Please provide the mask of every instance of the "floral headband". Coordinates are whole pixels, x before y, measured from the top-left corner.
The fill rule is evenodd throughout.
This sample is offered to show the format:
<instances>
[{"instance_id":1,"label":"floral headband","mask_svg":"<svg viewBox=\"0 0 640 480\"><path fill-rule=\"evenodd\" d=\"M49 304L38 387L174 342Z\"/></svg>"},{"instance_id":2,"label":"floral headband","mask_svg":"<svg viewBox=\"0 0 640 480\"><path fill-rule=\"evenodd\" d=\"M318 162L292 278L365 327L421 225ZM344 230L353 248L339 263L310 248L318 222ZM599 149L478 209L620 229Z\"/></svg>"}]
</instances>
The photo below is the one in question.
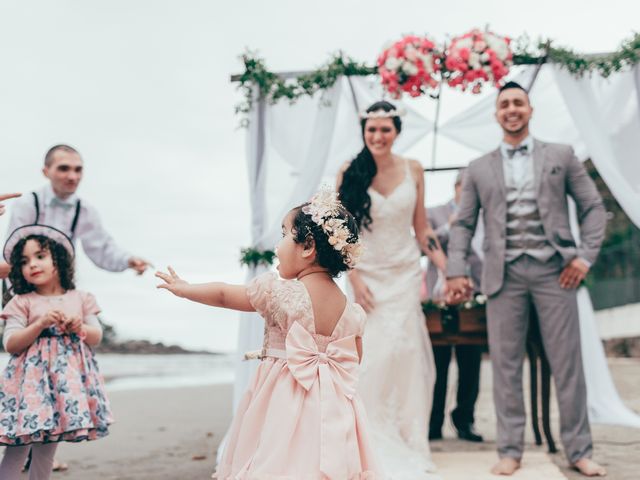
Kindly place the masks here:
<instances>
[{"instance_id":1,"label":"floral headband","mask_svg":"<svg viewBox=\"0 0 640 480\"><path fill-rule=\"evenodd\" d=\"M346 265L350 268L354 267L363 252L363 248L359 239L355 237L346 225L346 220L339 218L339 214L344 211L344 207L339 200L337 192L333 191L329 186L323 186L320 191L313 196L309 204L302 208L302 212L307 215L311 216L312 220L327 234L329 243L336 250L340 252Z\"/></svg>"},{"instance_id":2,"label":"floral headband","mask_svg":"<svg viewBox=\"0 0 640 480\"><path fill-rule=\"evenodd\" d=\"M406 113L404 109L395 109L388 111L382 109L369 112L364 111L359 113L359 118L363 120L366 119L393 118L396 117L402 117Z\"/></svg>"}]
</instances>

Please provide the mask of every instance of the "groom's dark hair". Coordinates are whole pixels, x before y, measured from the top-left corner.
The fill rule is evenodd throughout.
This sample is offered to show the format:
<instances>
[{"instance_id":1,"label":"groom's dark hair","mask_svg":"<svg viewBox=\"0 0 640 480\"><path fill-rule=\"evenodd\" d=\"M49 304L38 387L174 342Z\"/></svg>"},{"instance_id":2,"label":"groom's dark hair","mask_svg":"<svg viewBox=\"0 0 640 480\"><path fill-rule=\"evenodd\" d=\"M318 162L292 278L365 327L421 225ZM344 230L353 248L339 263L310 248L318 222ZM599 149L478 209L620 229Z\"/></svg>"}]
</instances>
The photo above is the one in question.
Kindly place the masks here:
<instances>
[{"instance_id":1,"label":"groom's dark hair","mask_svg":"<svg viewBox=\"0 0 640 480\"><path fill-rule=\"evenodd\" d=\"M518 83L514 81L510 81L505 83L502 87L500 87L498 94L508 89L519 89L523 91L528 95L528 94L527 90Z\"/></svg>"}]
</instances>

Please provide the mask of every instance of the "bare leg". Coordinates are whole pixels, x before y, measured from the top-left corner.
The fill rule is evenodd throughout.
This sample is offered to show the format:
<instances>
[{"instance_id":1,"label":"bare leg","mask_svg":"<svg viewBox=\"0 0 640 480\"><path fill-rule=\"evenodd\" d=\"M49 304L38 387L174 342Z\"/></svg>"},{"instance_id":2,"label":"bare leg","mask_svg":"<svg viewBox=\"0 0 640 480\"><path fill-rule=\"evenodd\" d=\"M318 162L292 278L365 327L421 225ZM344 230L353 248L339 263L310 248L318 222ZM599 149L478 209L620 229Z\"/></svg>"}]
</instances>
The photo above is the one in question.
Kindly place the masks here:
<instances>
[{"instance_id":1,"label":"bare leg","mask_svg":"<svg viewBox=\"0 0 640 480\"><path fill-rule=\"evenodd\" d=\"M6 447L2 461L0 464L0 479L5 480L18 480L21 475L21 471L31 447L29 444L25 446L10 446Z\"/></svg>"},{"instance_id":2,"label":"bare leg","mask_svg":"<svg viewBox=\"0 0 640 480\"><path fill-rule=\"evenodd\" d=\"M516 470L520 469L520 461L514 458L508 457L503 457L491 468L491 473L495 475L502 475L509 476L514 474Z\"/></svg>"},{"instance_id":3,"label":"bare leg","mask_svg":"<svg viewBox=\"0 0 640 480\"><path fill-rule=\"evenodd\" d=\"M584 475L588 477L603 476L607 475L605 468L601 466L597 463L589 458L584 457L579 460L572 466L577 470Z\"/></svg>"}]
</instances>

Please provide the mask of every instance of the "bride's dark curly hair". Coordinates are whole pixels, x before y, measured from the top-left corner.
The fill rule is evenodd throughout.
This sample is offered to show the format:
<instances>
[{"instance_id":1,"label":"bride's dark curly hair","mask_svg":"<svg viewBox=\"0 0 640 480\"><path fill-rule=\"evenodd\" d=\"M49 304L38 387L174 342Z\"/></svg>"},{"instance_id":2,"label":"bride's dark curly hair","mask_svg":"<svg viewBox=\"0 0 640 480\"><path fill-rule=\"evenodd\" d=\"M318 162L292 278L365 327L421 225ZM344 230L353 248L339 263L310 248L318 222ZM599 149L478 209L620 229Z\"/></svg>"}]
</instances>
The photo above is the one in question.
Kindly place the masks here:
<instances>
[{"instance_id":1,"label":"bride's dark curly hair","mask_svg":"<svg viewBox=\"0 0 640 480\"><path fill-rule=\"evenodd\" d=\"M371 230L372 219L370 215L371 200L367 191L377 173L377 168L371 153L366 144L344 172L342 182L339 189L339 199L354 217L359 228L364 228ZM365 112L369 113L382 110L388 112L396 110L394 105L386 101L380 101L371 105ZM398 135L401 131L402 123L399 116L391 117ZM365 128L367 119L361 119L362 136L364 141Z\"/></svg>"}]
</instances>

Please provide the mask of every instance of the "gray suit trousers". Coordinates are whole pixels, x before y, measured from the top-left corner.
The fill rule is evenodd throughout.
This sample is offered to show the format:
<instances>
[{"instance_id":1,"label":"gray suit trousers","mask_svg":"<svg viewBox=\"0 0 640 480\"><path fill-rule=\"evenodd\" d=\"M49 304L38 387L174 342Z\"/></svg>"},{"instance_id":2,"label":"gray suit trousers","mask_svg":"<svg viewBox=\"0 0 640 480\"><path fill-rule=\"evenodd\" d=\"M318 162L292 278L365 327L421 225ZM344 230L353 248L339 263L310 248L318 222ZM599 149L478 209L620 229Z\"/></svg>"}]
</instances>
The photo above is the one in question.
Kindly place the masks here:
<instances>
[{"instance_id":1,"label":"gray suit trousers","mask_svg":"<svg viewBox=\"0 0 640 480\"><path fill-rule=\"evenodd\" d=\"M526 418L523 395L522 378L523 364L528 327L530 301L534 305L538 315L544 348L550 364L559 406L561 438L567 458L572 464L584 457L591 457L592 442L587 412L587 396L581 354L579 323L576 290L561 289L558 280L562 267L562 258L558 255L543 263L524 254L506 266L503 286L497 293L489 298L487 304L489 347L492 364L494 401L497 419L497 447L500 456L520 459L523 453Z\"/></svg>"}]
</instances>

